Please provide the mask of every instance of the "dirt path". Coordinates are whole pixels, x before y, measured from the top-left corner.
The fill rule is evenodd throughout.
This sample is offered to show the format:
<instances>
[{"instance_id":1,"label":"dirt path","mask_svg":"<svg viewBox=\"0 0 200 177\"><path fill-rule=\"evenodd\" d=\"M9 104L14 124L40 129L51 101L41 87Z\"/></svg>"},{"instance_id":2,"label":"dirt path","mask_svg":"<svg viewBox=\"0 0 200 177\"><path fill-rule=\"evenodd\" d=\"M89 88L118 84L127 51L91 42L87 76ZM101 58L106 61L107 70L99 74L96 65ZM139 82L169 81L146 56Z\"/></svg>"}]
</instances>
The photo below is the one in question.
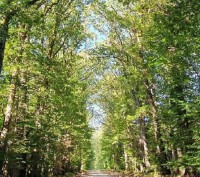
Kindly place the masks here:
<instances>
[{"instance_id":1,"label":"dirt path","mask_svg":"<svg viewBox=\"0 0 200 177\"><path fill-rule=\"evenodd\" d=\"M81 175L83 177L121 177L119 174L107 171L86 171L88 172L84 172L86 173Z\"/></svg>"}]
</instances>

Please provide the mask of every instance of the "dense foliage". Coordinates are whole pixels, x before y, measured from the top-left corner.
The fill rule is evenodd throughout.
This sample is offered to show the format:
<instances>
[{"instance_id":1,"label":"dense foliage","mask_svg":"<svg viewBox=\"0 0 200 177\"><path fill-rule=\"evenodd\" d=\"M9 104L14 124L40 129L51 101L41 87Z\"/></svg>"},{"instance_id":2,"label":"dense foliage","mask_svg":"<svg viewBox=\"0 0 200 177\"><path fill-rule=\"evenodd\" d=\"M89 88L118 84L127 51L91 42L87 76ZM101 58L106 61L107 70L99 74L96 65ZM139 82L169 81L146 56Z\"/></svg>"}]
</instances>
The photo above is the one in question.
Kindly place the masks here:
<instances>
[{"instance_id":1,"label":"dense foliage","mask_svg":"<svg viewBox=\"0 0 200 177\"><path fill-rule=\"evenodd\" d=\"M84 0L47 0L9 0L0 0L0 103L1 107L0 124L1 128L0 137L0 177L42 177L63 175L70 172L74 173L86 169L113 169L140 174L147 173L151 175L200 176L200 116L199 112L200 102L199 94L200 90L200 51L200 2L196 0L117 0ZM94 119L98 119L100 123L91 124ZM93 131L93 126L99 127L97 131Z\"/></svg>"},{"instance_id":2,"label":"dense foliage","mask_svg":"<svg viewBox=\"0 0 200 177\"><path fill-rule=\"evenodd\" d=\"M15 1L9 2L5 1L1 2L1 8L5 10L1 12L1 18L2 22L9 15L7 11L13 11L13 15L9 17L8 32L6 36L6 43L4 55L4 68L1 75L1 102L2 108L1 123L2 129L1 133L0 160L1 176L8 176L19 177L28 176L55 176L55 175L78 171L88 165L88 159L91 157L90 146L91 129L88 125L88 114L86 108L86 103L88 95L87 89L88 84L81 73L86 72L84 68L87 62L86 59L79 55L79 50L86 37L81 19L84 5L78 1L36 1L30 5L28 1L26 5L19 1Z\"/></svg>"},{"instance_id":3,"label":"dense foliage","mask_svg":"<svg viewBox=\"0 0 200 177\"><path fill-rule=\"evenodd\" d=\"M94 8L96 13L94 18L98 18L99 22L94 24L101 34L106 36L105 40L99 43L92 52L94 57L105 66L103 76L99 83L99 98L96 102L101 102L106 113L106 117L102 129L102 134L100 147L101 153L100 167L125 170L140 173L152 172L154 177L158 174L169 175L199 175L199 104L199 53L200 17L198 11L200 4L198 1L178 1L174 0L168 1L123 1L115 2L111 0L109 1L96 3Z\"/></svg>"}]
</instances>

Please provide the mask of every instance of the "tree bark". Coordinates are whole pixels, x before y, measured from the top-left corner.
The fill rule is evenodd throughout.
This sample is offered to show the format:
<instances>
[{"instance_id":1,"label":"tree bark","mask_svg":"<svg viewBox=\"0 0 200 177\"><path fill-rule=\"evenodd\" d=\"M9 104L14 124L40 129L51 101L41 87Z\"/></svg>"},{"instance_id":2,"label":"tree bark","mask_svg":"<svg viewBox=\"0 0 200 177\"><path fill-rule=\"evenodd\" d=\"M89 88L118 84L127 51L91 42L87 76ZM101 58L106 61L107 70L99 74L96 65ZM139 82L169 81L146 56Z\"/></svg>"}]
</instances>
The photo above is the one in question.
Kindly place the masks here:
<instances>
[{"instance_id":1,"label":"tree bark","mask_svg":"<svg viewBox=\"0 0 200 177\"><path fill-rule=\"evenodd\" d=\"M139 151L141 152L140 155L142 162L142 164L140 164L140 170L142 173L145 169L150 167L149 156L148 151L149 151L147 143L146 135L145 124L144 116L139 116L141 117L138 117L139 135L139 146L141 150ZM132 95L137 108L139 108L141 105L140 101L136 95L137 90L132 90Z\"/></svg>"},{"instance_id":2,"label":"tree bark","mask_svg":"<svg viewBox=\"0 0 200 177\"><path fill-rule=\"evenodd\" d=\"M161 138L161 127L158 119L157 108L157 107L154 94L155 93L154 89L149 81L147 77L148 77L149 71L148 73L148 68L144 68L143 72L144 80L144 84L146 88L146 92L148 97L148 101L151 107L152 122L153 122L154 133L155 143L157 144L156 149L157 158L160 162L161 166L161 170L163 174L170 174L170 170L165 167L164 165L167 161L167 156L165 152L164 144ZM142 47L141 36L141 32L137 31L136 36L138 44L139 52L139 56L144 64L143 48Z\"/></svg>"},{"instance_id":3,"label":"tree bark","mask_svg":"<svg viewBox=\"0 0 200 177\"><path fill-rule=\"evenodd\" d=\"M8 14L4 19L2 23L0 23L0 73L2 72L3 64L4 54L6 41L8 34L8 27L10 19L10 17Z\"/></svg>"},{"instance_id":4,"label":"tree bark","mask_svg":"<svg viewBox=\"0 0 200 177\"><path fill-rule=\"evenodd\" d=\"M144 117L139 117L138 120L140 132L139 139L139 144L142 150L141 156L143 164L142 165L143 167L141 171L142 173L143 169L145 169L149 167L150 167L148 150L147 142L146 137L145 124Z\"/></svg>"},{"instance_id":5,"label":"tree bark","mask_svg":"<svg viewBox=\"0 0 200 177\"><path fill-rule=\"evenodd\" d=\"M153 86L151 86L151 85L147 79L146 80L145 82L146 90L148 97L149 103L151 107L151 113L153 125L154 130L154 134L156 146L156 154L157 158L160 163L161 166L160 166L162 174L166 175L170 174L170 170L165 166L164 165L167 161L167 155L165 151L164 144L162 140L161 130L161 126L158 118L157 107L154 94L155 92Z\"/></svg>"},{"instance_id":6,"label":"tree bark","mask_svg":"<svg viewBox=\"0 0 200 177\"><path fill-rule=\"evenodd\" d=\"M8 144L8 135L10 130L10 126L12 121L12 110L15 98L17 85L18 75L19 70L15 70L12 75L11 88L10 93L8 97L8 101L5 113L3 125L0 135L1 144L0 145L0 153L1 153L3 157L1 161L0 162L0 174L2 174L2 177L7 176L7 168L6 155Z\"/></svg>"}]
</instances>

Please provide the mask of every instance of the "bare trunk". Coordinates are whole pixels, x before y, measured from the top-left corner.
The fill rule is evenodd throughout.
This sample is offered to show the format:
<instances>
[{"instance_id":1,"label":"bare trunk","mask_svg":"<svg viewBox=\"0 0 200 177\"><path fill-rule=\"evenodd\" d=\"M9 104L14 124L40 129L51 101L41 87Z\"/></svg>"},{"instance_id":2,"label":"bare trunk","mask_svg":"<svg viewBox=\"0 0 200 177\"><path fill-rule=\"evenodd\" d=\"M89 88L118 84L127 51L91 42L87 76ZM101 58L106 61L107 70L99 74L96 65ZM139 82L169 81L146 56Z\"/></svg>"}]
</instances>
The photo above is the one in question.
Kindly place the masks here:
<instances>
[{"instance_id":1,"label":"bare trunk","mask_svg":"<svg viewBox=\"0 0 200 177\"><path fill-rule=\"evenodd\" d=\"M144 68L143 73L144 79L145 77L144 82L146 89L146 91L148 98L149 103L151 107L151 112L153 125L154 131L154 135L156 146L156 151L157 157L160 162L161 166L161 170L163 174L168 174L171 172L164 165L167 161L167 155L166 155L164 146L163 142L161 138L161 130L159 120L158 121L157 107L154 95L155 91L154 90L154 85L150 84L148 79L147 77L149 73L148 72L148 68ZM140 32L137 32L136 35L137 40L139 49L139 55L142 61L143 62L144 62L143 51L141 40L141 36Z\"/></svg>"},{"instance_id":2,"label":"bare trunk","mask_svg":"<svg viewBox=\"0 0 200 177\"><path fill-rule=\"evenodd\" d=\"M8 27L10 19L9 16L7 16L3 19L3 23L0 23L0 73L1 73L3 66L4 53L5 49L6 40L8 35Z\"/></svg>"},{"instance_id":3,"label":"bare trunk","mask_svg":"<svg viewBox=\"0 0 200 177\"><path fill-rule=\"evenodd\" d=\"M129 169L129 165L128 152L128 148L126 144L124 146L124 154L125 166L125 170L127 171L131 170Z\"/></svg>"},{"instance_id":4,"label":"bare trunk","mask_svg":"<svg viewBox=\"0 0 200 177\"><path fill-rule=\"evenodd\" d=\"M11 88L10 93L8 99L8 101L5 114L4 119L2 130L0 134L0 138L1 142L0 147L0 151L3 156L2 161L0 163L0 167L1 171L0 174L4 175L1 177L7 176L7 165L8 163L6 159L6 155L8 144L8 137L7 137L9 133L10 129L10 125L12 121L12 108L14 103L16 91L17 85L18 70L17 70L13 73L12 77Z\"/></svg>"},{"instance_id":5,"label":"bare trunk","mask_svg":"<svg viewBox=\"0 0 200 177\"><path fill-rule=\"evenodd\" d=\"M155 141L156 145L156 154L157 158L160 163L161 166L159 167L162 169L160 169L163 174L166 175L170 174L170 170L163 164L166 164L167 160L167 153L166 155L164 144L162 140L161 133L161 128L160 123L158 119L157 107L154 94L155 94L155 92L154 85L149 83L150 82L146 79L145 83L147 95L148 95L148 101L151 107L151 113L153 126L154 132Z\"/></svg>"},{"instance_id":6,"label":"bare trunk","mask_svg":"<svg viewBox=\"0 0 200 177\"><path fill-rule=\"evenodd\" d=\"M146 79L145 83L147 95L148 95L149 102L151 106L151 112L152 118L154 129L154 135L156 142L157 143L161 136L160 131L160 125L158 121L157 110L157 106L155 102L154 95L153 85L152 87L151 85L147 79ZM160 150L159 144L157 144L157 145L157 151L159 154Z\"/></svg>"},{"instance_id":7,"label":"bare trunk","mask_svg":"<svg viewBox=\"0 0 200 177\"><path fill-rule=\"evenodd\" d=\"M145 169L150 167L149 157L147 156L149 156L148 151L149 151L148 148L146 136L145 123L144 116L140 116L138 119L139 133L139 141L140 155L142 162L142 164L140 164L140 170L141 172L145 170ZM138 108L141 106L140 100L137 98L136 94L137 90L132 90L132 95L135 103Z\"/></svg>"},{"instance_id":8,"label":"bare trunk","mask_svg":"<svg viewBox=\"0 0 200 177\"><path fill-rule=\"evenodd\" d=\"M139 144L141 148L142 152L141 151L141 156L143 164L142 163L143 168L142 168L143 170L142 171L147 168L151 166L150 165L148 155L148 148L147 144L146 135L145 126L144 117L141 117L137 120L139 120L139 127L140 125L139 130L140 128L139 132L140 130Z\"/></svg>"}]
</instances>

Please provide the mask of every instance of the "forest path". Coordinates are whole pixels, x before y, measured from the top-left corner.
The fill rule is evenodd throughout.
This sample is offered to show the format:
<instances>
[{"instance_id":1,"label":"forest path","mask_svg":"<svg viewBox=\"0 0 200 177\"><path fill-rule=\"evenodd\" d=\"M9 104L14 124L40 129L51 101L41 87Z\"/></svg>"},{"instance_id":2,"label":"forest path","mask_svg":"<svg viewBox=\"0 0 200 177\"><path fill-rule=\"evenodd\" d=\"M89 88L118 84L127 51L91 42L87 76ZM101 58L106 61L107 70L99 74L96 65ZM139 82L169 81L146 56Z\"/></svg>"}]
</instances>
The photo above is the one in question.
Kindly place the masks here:
<instances>
[{"instance_id":1,"label":"forest path","mask_svg":"<svg viewBox=\"0 0 200 177\"><path fill-rule=\"evenodd\" d=\"M83 177L121 177L121 175L120 174L109 171L102 171L98 170L94 170L92 171L88 171L81 175Z\"/></svg>"}]
</instances>

